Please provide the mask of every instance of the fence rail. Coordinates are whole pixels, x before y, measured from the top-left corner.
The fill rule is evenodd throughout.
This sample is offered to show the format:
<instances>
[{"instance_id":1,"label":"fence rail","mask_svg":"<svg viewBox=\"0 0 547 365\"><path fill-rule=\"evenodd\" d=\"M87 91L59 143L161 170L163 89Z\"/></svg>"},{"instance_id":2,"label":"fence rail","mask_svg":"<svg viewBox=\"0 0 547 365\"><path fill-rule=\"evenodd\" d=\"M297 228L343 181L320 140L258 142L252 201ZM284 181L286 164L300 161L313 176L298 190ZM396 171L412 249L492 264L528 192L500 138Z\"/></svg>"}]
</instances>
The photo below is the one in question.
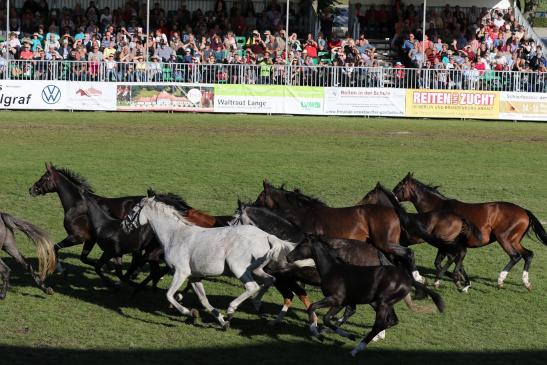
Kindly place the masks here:
<instances>
[{"instance_id":1,"label":"fence rail","mask_svg":"<svg viewBox=\"0 0 547 365\"><path fill-rule=\"evenodd\" d=\"M395 68L369 67L280 65L212 64L161 63L157 62L117 63L86 61L36 61L14 60L4 61L0 60L0 80L56 80L79 81L130 82L185 82L211 84L267 84L272 85L362 87L446 89L500 91L547 92L547 73L534 72L461 70Z\"/></svg>"}]
</instances>

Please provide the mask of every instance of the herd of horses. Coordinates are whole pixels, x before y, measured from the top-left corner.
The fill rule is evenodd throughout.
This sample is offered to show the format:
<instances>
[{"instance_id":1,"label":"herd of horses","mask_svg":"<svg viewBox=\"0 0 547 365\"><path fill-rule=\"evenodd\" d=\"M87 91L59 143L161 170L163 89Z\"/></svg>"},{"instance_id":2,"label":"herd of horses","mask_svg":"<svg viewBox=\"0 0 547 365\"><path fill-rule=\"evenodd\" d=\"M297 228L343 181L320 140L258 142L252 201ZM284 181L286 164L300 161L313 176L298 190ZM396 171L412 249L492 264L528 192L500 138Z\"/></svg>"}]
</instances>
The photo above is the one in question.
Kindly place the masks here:
<instances>
[{"instance_id":1,"label":"herd of horses","mask_svg":"<svg viewBox=\"0 0 547 365\"><path fill-rule=\"evenodd\" d=\"M409 172L391 191L379 183L354 206L339 208L330 207L318 199L304 194L298 189L290 190L263 182L263 189L253 203L239 203L234 215L212 216L193 208L177 195L156 193L149 188L147 195L110 198L97 195L85 179L73 171L46 163L46 171L28 190L32 197L56 192L64 210L65 238L53 246L45 230L5 213L0 213L0 247L28 270L44 293L52 294L53 290L45 285L46 275L65 270L57 256L60 249L83 243L80 261L93 267L106 286L117 289L123 281L135 286L135 294L152 282L154 287L165 274L172 272L173 278L167 293L168 302L185 316L198 317L199 311L184 307L179 289L188 281L184 294L191 288L205 309L214 316L222 328L228 328L232 317L241 303L250 298L258 311L264 294L272 284L283 295L283 307L272 323L282 322L296 295L308 310L310 333L320 337L331 331L349 338L355 337L341 328L359 304L370 304L376 313L373 327L350 353L354 356L371 341L384 338L385 330L399 323L393 305L402 300L414 312L444 311L443 297L429 287L417 269L411 245L426 242L437 248L435 288L453 263L452 279L460 290L467 292L471 284L464 267L467 249L481 247L497 240L510 259L498 276L498 287L502 287L510 269L523 258L524 262L522 282L531 291L529 272L534 253L523 247L521 241L530 230L547 246L547 234L540 221L528 210L509 202L467 203L443 196L436 187L422 183ZM209 276L232 275L243 283L245 291L230 303L225 316L209 303L202 280ZM38 275L16 248L14 234L16 230L22 231L35 243L39 263ZM0 259L0 299L5 298L9 285L10 269ZM320 287L325 298L312 304L309 299L303 284ZM133 275L147 262L150 274L139 284L132 282ZM416 297L430 297L436 307L414 304L411 293ZM118 281L112 281L104 272L104 266L112 261ZM320 330L315 310L329 307ZM87 257L96 243L103 252L97 261ZM122 269L122 256L130 254L133 258L125 273ZM408 213L400 202L412 202L418 213ZM335 318L344 309L342 317Z\"/></svg>"}]
</instances>

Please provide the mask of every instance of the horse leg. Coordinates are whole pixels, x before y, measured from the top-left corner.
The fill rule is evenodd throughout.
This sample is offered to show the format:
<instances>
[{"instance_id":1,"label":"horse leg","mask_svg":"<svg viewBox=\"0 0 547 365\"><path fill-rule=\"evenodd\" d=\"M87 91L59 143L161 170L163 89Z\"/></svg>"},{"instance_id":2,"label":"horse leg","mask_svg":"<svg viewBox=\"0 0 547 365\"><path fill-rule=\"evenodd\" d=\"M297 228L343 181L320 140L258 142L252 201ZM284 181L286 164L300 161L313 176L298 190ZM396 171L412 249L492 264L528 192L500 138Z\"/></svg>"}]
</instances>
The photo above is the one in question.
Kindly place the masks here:
<instances>
[{"instance_id":1,"label":"horse leg","mask_svg":"<svg viewBox=\"0 0 547 365\"><path fill-rule=\"evenodd\" d=\"M359 343L350 353L354 358L358 352L363 351L372 339L376 337L378 334L386 329L393 311L393 307L386 303L380 303L376 310L376 316L374 324L371 330Z\"/></svg>"},{"instance_id":2,"label":"horse leg","mask_svg":"<svg viewBox=\"0 0 547 365\"><path fill-rule=\"evenodd\" d=\"M62 265L59 255L59 251L64 248L71 247L77 245L81 243L72 235L69 235L66 237L61 241L54 245L54 249L56 257L57 264L56 265L56 270L58 274L62 274L65 270L63 266Z\"/></svg>"},{"instance_id":3,"label":"horse leg","mask_svg":"<svg viewBox=\"0 0 547 365\"><path fill-rule=\"evenodd\" d=\"M315 318L314 318L316 310L320 308L328 307L332 307L334 306L339 307L340 305L335 297L329 296L317 302L311 304L308 309L309 321L309 326L311 334L315 337L320 336L320 334L318 330L318 326Z\"/></svg>"},{"instance_id":4,"label":"horse leg","mask_svg":"<svg viewBox=\"0 0 547 365\"><path fill-rule=\"evenodd\" d=\"M10 270L8 266L0 259L0 275L2 278L2 286L0 290L0 300L4 299L6 295L9 285L10 274Z\"/></svg>"},{"instance_id":5,"label":"horse leg","mask_svg":"<svg viewBox=\"0 0 547 365\"><path fill-rule=\"evenodd\" d=\"M15 238L12 233L9 233L6 238L4 244L3 249L21 265L25 270L29 272L33 279L36 285L45 293L49 295L53 294L53 289L49 287L46 287L45 283L35 273L33 268L31 264L26 261L24 257L20 252L17 247L15 243Z\"/></svg>"},{"instance_id":6,"label":"horse leg","mask_svg":"<svg viewBox=\"0 0 547 365\"><path fill-rule=\"evenodd\" d=\"M114 282L104 275L102 269L107 262L112 258L112 254L105 252L103 252L98 261L95 265L95 270L97 274L101 279L105 285L111 288L115 289L119 289L119 282Z\"/></svg>"},{"instance_id":7,"label":"horse leg","mask_svg":"<svg viewBox=\"0 0 547 365\"><path fill-rule=\"evenodd\" d=\"M170 304L174 307L182 314L188 316L192 316L193 313L187 308L183 306L175 299L175 295L178 289L179 289L189 276L189 274L179 268L176 268L173 277L172 281L166 295L168 300Z\"/></svg>"},{"instance_id":8,"label":"horse leg","mask_svg":"<svg viewBox=\"0 0 547 365\"><path fill-rule=\"evenodd\" d=\"M522 280L525 287L531 292L532 286L529 280L529 271L532 261L534 255L533 251L527 249L522 246L519 241L519 243L515 245L520 254L524 260L525 261L522 276Z\"/></svg>"},{"instance_id":9,"label":"horse leg","mask_svg":"<svg viewBox=\"0 0 547 365\"><path fill-rule=\"evenodd\" d=\"M457 286L458 286L458 283L463 282L462 292L468 293L469 289L471 285L468 277L463 268L463 262L465 257L467 253L467 248L461 246L460 251L457 255L457 260L453 275Z\"/></svg>"},{"instance_id":10,"label":"horse leg","mask_svg":"<svg viewBox=\"0 0 547 365\"><path fill-rule=\"evenodd\" d=\"M414 254L412 250L406 247L394 244L388 244L384 247L379 247L379 249L385 253L392 254L398 257L404 261L406 265L414 280L425 285L426 281L424 277L422 277L416 267Z\"/></svg>"},{"instance_id":11,"label":"horse leg","mask_svg":"<svg viewBox=\"0 0 547 365\"><path fill-rule=\"evenodd\" d=\"M239 305L249 298L252 297L259 292L260 286L254 280L252 275L250 271L245 271L238 279L243 283L245 287L245 291L231 302L227 310L227 322L225 328L229 325L229 322L233 316Z\"/></svg>"},{"instance_id":12,"label":"horse leg","mask_svg":"<svg viewBox=\"0 0 547 365\"><path fill-rule=\"evenodd\" d=\"M280 292L283 297L283 306L281 310L275 318L268 323L274 325L282 323L287 312L290 307L291 307L294 296L293 292L291 289L291 279L286 277L282 275L277 275L276 280L274 284L275 288Z\"/></svg>"},{"instance_id":13,"label":"horse leg","mask_svg":"<svg viewBox=\"0 0 547 365\"><path fill-rule=\"evenodd\" d=\"M343 317L337 320L336 325L339 327L343 325L348 319L356 313L356 306L354 305L348 305L347 307L346 305L344 312Z\"/></svg>"},{"instance_id":14,"label":"horse leg","mask_svg":"<svg viewBox=\"0 0 547 365\"><path fill-rule=\"evenodd\" d=\"M440 280L446 273L450 267L456 260L457 259L456 255L452 254L444 254L447 258L446 264L440 268L440 270L436 273L437 279L436 284L438 280L439 282L439 287L440 285ZM456 274L456 270L454 270L454 277ZM438 288L437 284L435 287Z\"/></svg>"},{"instance_id":15,"label":"horse leg","mask_svg":"<svg viewBox=\"0 0 547 365\"><path fill-rule=\"evenodd\" d=\"M500 273L498 278L497 285L498 289L503 288L504 286L504 282L509 272L512 268L514 266L522 259L522 255L514 250L513 246L511 244L508 240L498 238L500 244L505 251L509 256L510 260Z\"/></svg>"},{"instance_id":16,"label":"horse leg","mask_svg":"<svg viewBox=\"0 0 547 365\"><path fill-rule=\"evenodd\" d=\"M262 285L257 293L254 297L252 301L256 311L260 313L261 301L262 297L273 284L275 281L275 277L265 272L263 268L266 266L267 262L264 263L257 268L252 271L253 276L257 277L262 280Z\"/></svg>"},{"instance_id":17,"label":"horse leg","mask_svg":"<svg viewBox=\"0 0 547 365\"><path fill-rule=\"evenodd\" d=\"M335 314L339 312L342 308L342 306L332 306L327 312L324 317L324 324L331 330L343 337L348 338L352 340L355 340L356 338L353 334L349 334L349 333L343 330L336 325L332 323L332 319ZM349 306L345 308L347 309Z\"/></svg>"},{"instance_id":18,"label":"horse leg","mask_svg":"<svg viewBox=\"0 0 547 365\"><path fill-rule=\"evenodd\" d=\"M204 308L215 317L221 326L224 327L226 323L220 311L216 309L210 304L206 295L204 287L201 281L192 281L191 284L193 289ZM198 316L193 314L194 318Z\"/></svg>"},{"instance_id":19,"label":"horse leg","mask_svg":"<svg viewBox=\"0 0 547 365\"><path fill-rule=\"evenodd\" d=\"M446 256L446 252L439 249L436 256L434 263L435 269L436 267L436 279L434 285L437 290L440 286L442 277L441 273L443 266L442 267L442 262Z\"/></svg>"}]
</instances>

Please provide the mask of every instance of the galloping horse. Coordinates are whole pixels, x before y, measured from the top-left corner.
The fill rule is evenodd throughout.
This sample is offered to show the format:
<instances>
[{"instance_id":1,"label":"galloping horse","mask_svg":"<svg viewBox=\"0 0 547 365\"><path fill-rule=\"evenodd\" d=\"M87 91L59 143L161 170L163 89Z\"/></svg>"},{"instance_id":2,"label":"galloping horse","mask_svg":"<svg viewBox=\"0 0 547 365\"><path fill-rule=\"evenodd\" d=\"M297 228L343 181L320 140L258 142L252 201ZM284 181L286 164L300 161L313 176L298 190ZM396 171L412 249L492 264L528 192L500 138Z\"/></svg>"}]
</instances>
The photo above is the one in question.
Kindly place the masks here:
<instances>
[{"instance_id":1,"label":"galloping horse","mask_svg":"<svg viewBox=\"0 0 547 365\"><path fill-rule=\"evenodd\" d=\"M424 237L415 228L418 223L432 236L446 243L440 244L436 242L427 242L439 249L435 260L436 274L435 286L439 287L441 278L452 263L456 261L453 279L458 287L462 278L464 282L462 291L467 292L470 285L469 280L463 268L463 263L467 250L467 243L473 236L482 239L480 231L471 223L457 214L445 211L432 211L425 213L407 213L393 193L384 187L378 182L374 189L368 192L358 204L377 204L391 207L398 211L402 220L406 220L402 234L401 245L412 245L424 242ZM449 260L443 268L442 261L448 254Z\"/></svg>"},{"instance_id":2,"label":"galloping horse","mask_svg":"<svg viewBox=\"0 0 547 365\"><path fill-rule=\"evenodd\" d=\"M53 290L49 287L46 287L44 281L47 275L55 270L55 255L52 244L47 233L35 225L6 213L0 212L0 247L11 256L30 273L37 286L46 294L53 294ZM39 276L36 275L31 264L27 262L16 246L14 230L22 231L36 246L36 251L39 262ZM9 287L10 271L9 267L0 259L0 275L3 284L0 290L0 300L5 298L7 291Z\"/></svg>"},{"instance_id":3,"label":"galloping horse","mask_svg":"<svg viewBox=\"0 0 547 365\"><path fill-rule=\"evenodd\" d=\"M537 237L543 244L547 245L547 234L540 222L531 212L515 204L507 202L468 203L454 199L448 198L439 192L436 187L427 185L414 178L413 173L408 173L396 186L393 191L399 201L411 201L418 212L427 212L435 210L442 210L455 213L465 218L478 228L481 233L482 239L471 236L467 244L469 248L485 246L497 240L510 258L508 263L499 274L497 287L501 288L511 268L523 258L525 262L522 277L523 284L530 291L532 287L529 278L529 271L533 256L533 252L523 247L521 241L531 227Z\"/></svg>"},{"instance_id":4,"label":"galloping horse","mask_svg":"<svg viewBox=\"0 0 547 365\"><path fill-rule=\"evenodd\" d=\"M94 262L89 260L88 256L95 244L96 240L88 215L87 207L80 192L85 191L93 196L101 208L109 212L114 218L121 219L126 216L133 206L141 200L144 196L133 196L114 198L107 198L93 194L93 188L82 176L66 168L57 168L50 163L46 163L46 172L29 188L29 194L34 197L40 195L56 192L58 195L64 210L64 226L68 235L54 246L56 255L60 249L84 243L80 258L81 262L94 266ZM58 271L62 272L64 270L58 260Z\"/></svg>"},{"instance_id":5,"label":"galloping horse","mask_svg":"<svg viewBox=\"0 0 547 365\"><path fill-rule=\"evenodd\" d=\"M413 252L409 248L399 245L401 231L400 220L393 208L376 205L364 205L341 208L332 208L317 199L306 196L297 189L293 191L287 191L282 187L276 188L264 180L263 189L254 204L268 207L298 226L304 233L322 235L329 237L352 239L371 243L385 254L391 254L399 258L405 263L415 280L424 283L425 279L420 275L416 267Z\"/></svg>"},{"instance_id":6,"label":"galloping horse","mask_svg":"<svg viewBox=\"0 0 547 365\"><path fill-rule=\"evenodd\" d=\"M150 197L143 199L124 221L122 227L128 232L146 224L151 226L165 251L165 260L175 271L167 295L169 302L184 315L194 315L193 311L182 306L174 297L176 290L189 278L195 283L206 277L232 274L244 284L245 292L231 302L227 310L228 318L226 322L220 313L207 302L204 289L196 291L202 305L214 315L223 328L228 328L230 319L243 301L266 290L275 280L262 269L270 262L274 261L290 252L297 244L284 241L253 226L247 225L213 228L205 228L194 225L186 219L186 211L180 211L168 201ZM262 288L257 283L253 277L261 278L263 282Z\"/></svg>"},{"instance_id":7,"label":"galloping horse","mask_svg":"<svg viewBox=\"0 0 547 365\"><path fill-rule=\"evenodd\" d=\"M288 262L310 258L314 260L321 279L321 288L325 298L312 304L308 310L310 317L310 329L313 336L318 336L319 332L316 325L313 321L312 315L318 308L331 307L324 318L324 324L337 333L345 337L354 338L354 336L340 329L331 322L332 317L344 306L350 306L354 307L358 304L369 304L375 309L376 315L374 325L370 331L351 352L352 357L363 350L379 333L397 324L398 320L393 307L398 302L409 297L411 287L418 285L427 295L431 297L441 313L444 309L443 297L412 279L404 269L394 266L355 266L344 263L340 259L320 237L312 236L305 241L298 245L287 257Z\"/></svg>"}]
</instances>

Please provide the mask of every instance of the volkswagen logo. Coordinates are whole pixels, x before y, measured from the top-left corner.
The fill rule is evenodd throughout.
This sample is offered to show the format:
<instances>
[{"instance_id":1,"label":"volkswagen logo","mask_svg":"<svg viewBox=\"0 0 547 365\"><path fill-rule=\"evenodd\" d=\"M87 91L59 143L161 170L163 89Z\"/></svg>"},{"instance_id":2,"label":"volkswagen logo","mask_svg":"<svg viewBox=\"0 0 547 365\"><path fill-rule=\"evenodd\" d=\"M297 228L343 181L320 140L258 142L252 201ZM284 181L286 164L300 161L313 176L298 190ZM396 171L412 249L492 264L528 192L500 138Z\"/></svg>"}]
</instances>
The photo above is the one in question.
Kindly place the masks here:
<instances>
[{"instance_id":1,"label":"volkswagen logo","mask_svg":"<svg viewBox=\"0 0 547 365\"><path fill-rule=\"evenodd\" d=\"M49 85L43 88L41 95L43 101L48 104L55 104L60 101L61 95L61 91L57 86L53 85Z\"/></svg>"}]
</instances>

